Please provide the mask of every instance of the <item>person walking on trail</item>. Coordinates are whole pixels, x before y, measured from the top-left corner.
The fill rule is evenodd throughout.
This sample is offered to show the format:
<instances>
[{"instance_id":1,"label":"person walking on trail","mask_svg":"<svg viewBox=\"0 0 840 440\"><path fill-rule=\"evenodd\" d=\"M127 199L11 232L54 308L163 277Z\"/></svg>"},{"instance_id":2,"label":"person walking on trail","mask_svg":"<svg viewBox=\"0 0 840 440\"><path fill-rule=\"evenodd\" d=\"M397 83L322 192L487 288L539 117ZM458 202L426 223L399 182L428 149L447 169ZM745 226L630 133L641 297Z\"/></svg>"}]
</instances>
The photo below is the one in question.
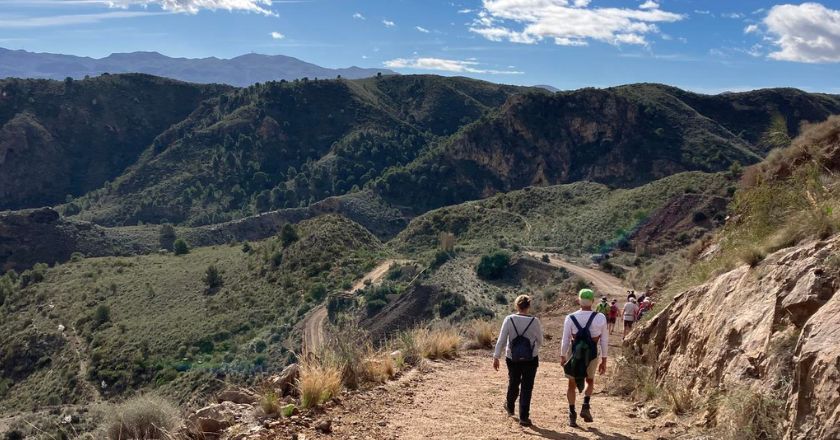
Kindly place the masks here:
<instances>
[{"instance_id":1,"label":"person walking on trail","mask_svg":"<svg viewBox=\"0 0 840 440\"><path fill-rule=\"evenodd\" d=\"M543 330L539 319L529 314L532 299L526 295L519 295L515 301L516 313L508 316L504 319L494 352L493 368L498 371L503 348L505 352L505 358L509 380L506 400L504 407L509 416L513 416L515 412L515 402L519 396L519 424L523 426L530 426L530 405L532 392L539 363L538 356L539 350L543 342Z\"/></svg>"},{"instance_id":2,"label":"person walking on trail","mask_svg":"<svg viewBox=\"0 0 840 440\"><path fill-rule=\"evenodd\" d=\"M608 328L610 334L613 334L616 324L617 318L619 311L617 304L617 300L613 299L610 305L607 316Z\"/></svg>"},{"instance_id":3,"label":"person walking on trail","mask_svg":"<svg viewBox=\"0 0 840 440\"><path fill-rule=\"evenodd\" d=\"M623 331L623 338L626 338L633 326L637 318L637 314L639 310L639 307L636 302L636 298L629 298L623 309L623 318L624 322Z\"/></svg>"},{"instance_id":4,"label":"person walking on trail","mask_svg":"<svg viewBox=\"0 0 840 440\"><path fill-rule=\"evenodd\" d=\"M609 307L608 300L606 296L605 296L601 298L601 302L596 306L596 312L601 313L607 316Z\"/></svg>"},{"instance_id":5,"label":"person walking on trail","mask_svg":"<svg viewBox=\"0 0 840 440\"><path fill-rule=\"evenodd\" d=\"M580 414L584 421L591 423L593 419L590 408L590 402L594 389L594 383L596 371L602 375L606 372L608 343L607 318L602 314L592 310L594 299L594 292L590 289L582 289L579 293L580 310L568 315L565 320L561 345L561 359L568 382L567 397L569 405L569 426L577 427L577 413L575 407L577 392L583 392L584 399Z\"/></svg>"}]
</instances>

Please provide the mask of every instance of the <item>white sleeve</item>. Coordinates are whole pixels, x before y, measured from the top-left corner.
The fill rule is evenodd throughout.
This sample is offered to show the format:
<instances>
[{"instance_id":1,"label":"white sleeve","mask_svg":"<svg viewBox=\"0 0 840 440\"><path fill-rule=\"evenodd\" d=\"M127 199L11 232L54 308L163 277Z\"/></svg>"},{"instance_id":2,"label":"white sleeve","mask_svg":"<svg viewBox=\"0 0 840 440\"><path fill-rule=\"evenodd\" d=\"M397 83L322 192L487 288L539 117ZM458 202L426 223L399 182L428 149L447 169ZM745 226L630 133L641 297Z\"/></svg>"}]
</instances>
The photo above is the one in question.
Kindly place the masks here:
<instances>
[{"instance_id":1,"label":"white sleeve","mask_svg":"<svg viewBox=\"0 0 840 440\"><path fill-rule=\"evenodd\" d=\"M607 358L608 346L608 340L609 332L607 329L607 323L606 319L602 313L599 320L603 320L603 324L601 334L599 341L600 349L602 358Z\"/></svg>"},{"instance_id":2,"label":"white sleeve","mask_svg":"<svg viewBox=\"0 0 840 440\"><path fill-rule=\"evenodd\" d=\"M561 356L566 356L570 349L571 337L571 323L568 315L564 321L563 334L561 345Z\"/></svg>"},{"instance_id":3,"label":"white sleeve","mask_svg":"<svg viewBox=\"0 0 840 440\"><path fill-rule=\"evenodd\" d=\"M510 330L510 318L508 315L503 322L499 336L496 343L494 354L494 358L499 359L501 355L502 350L504 350L507 344L508 339Z\"/></svg>"},{"instance_id":4,"label":"white sleeve","mask_svg":"<svg viewBox=\"0 0 840 440\"><path fill-rule=\"evenodd\" d=\"M536 319L537 330L537 334L535 342L535 348L538 348L542 346L544 339L544 335L543 330L540 319Z\"/></svg>"}]
</instances>

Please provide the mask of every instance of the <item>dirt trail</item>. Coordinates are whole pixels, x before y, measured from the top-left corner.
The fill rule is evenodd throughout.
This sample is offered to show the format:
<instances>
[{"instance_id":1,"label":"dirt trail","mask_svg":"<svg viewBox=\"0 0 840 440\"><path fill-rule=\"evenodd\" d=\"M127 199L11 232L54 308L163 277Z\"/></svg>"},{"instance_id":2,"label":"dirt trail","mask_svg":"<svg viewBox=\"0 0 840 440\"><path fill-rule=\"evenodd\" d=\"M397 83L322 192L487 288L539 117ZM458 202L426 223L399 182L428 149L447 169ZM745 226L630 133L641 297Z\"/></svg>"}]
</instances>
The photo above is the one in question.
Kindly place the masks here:
<instances>
[{"instance_id":1,"label":"dirt trail","mask_svg":"<svg viewBox=\"0 0 840 440\"><path fill-rule=\"evenodd\" d=\"M600 295L605 294L616 299L624 299L627 290L624 286L622 280L610 274L594 269L576 265L565 260L558 256L549 253L528 251L526 254L538 258L544 255L549 255L549 264L557 267L561 267L578 276L591 282L596 290L596 295Z\"/></svg>"},{"instance_id":2,"label":"dirt trail","mask_svg":"<svg viewBox=\"0 0 840 440\"><path fill-rule=\"evenodd\" d=\"M673 438L677 423L674 416L662 416L654 421L643 418L631 402L604 394L604 385L614 370L611 362L606 376L598 376L591 407L596 421L590 424L580 422L581 428L569 428L565 395L566 381L559 359L559 348L566 311L549 313L540 317L548 338L542 350L532 403L531 417L534 427L521 428L515 418L507 417L502 408L507 381L504 365L498 373L492 369L491 353L487 350L467 352L455 361L430 363L430 371L415 375L409 380L401 380L349 399L342 404L333 423L334 437L353 439L406 439L413 440L456 439L536 439L541 438L567 440L602 439L608 440ZM599 291L618 298L623 297L625 291L619 279L604 273L572 264L552 256L550 264L562 267L592 282ZM620 352L621 337L618 329L610 338L610 358Z\"/></svg>"},{"instance_id":3,"label":"dirt trail","mask_svg":"<svg viewBox=\"0 0 840 440\"><path fill-rule=\"evenodd\" d=\"M328 313L325 305L320 305L313 310L305 319L303 323L303 331L302 352L309 353L316 351L324 342L324 330L328 317ZM385 275L393 263L405 264L408 260L401 260L389 259L383 261L355 283L354 283L349 292L351 293L364 288L368 281L372 284L377 284Z\"/></svg>"}]
</instances>

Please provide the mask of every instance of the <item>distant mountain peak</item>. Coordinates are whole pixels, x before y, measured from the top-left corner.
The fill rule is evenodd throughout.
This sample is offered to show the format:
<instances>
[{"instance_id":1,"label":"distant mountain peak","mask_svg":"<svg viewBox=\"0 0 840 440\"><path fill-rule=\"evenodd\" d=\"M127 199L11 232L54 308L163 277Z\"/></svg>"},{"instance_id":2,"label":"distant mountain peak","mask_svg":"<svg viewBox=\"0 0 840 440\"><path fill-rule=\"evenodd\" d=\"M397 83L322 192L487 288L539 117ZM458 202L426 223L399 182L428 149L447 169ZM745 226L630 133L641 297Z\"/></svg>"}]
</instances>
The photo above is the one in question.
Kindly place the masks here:
<instances>
[{"instance_id":1,"label":"distant mountain peak","mask_svg":"<svg viewBox=\"0 0 840 440\"><path fill-rule=\"evenodd\" d=\"M121 53L114 53L102 58L83 57L71 55L29 52L24 50L11 50L0 48L0 77L64 79L70 77L79 79L88 76L97 76L103 73L143 73L197 83L216 83L243 86L274 80L291 80L307 77L331 78L340 75L351 80L374 76L380 72L384 74L397 74L391 70L353 66L348 68L326 68L286 55L267 55L252 52L228 59L215 57L197 58L173 58L155 51L140 51Z\"/></svg>"}]
</instances>

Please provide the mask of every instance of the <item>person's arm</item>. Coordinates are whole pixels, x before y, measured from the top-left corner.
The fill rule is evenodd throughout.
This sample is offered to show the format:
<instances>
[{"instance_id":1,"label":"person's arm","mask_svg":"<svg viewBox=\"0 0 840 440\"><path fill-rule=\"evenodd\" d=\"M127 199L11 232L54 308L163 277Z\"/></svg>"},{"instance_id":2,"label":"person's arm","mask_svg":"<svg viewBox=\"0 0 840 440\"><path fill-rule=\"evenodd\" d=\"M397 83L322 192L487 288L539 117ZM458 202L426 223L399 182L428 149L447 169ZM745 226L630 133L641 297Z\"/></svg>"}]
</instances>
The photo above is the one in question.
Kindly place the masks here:
<instances>
[{"instance_id":1,"label":"person's arm","mask_svg":"<svg viewBox=\"0 0 840 440\"><path fill-rule=\"evenodd\" d=\"M602 329L599 341L600 349L601 353L602 361L605 361L608 356L608 338L609 332L607 329L607 323L606 319L603 319Z\"/></svg>"},{"instance_id":2,"label":"person's arm","mask_svg":"<svg viewBox=\"0 0 840 440\"><path fill-rule=\"evenodd\" d=\"M544 341L544 334L540 319L536 319L535 325L536 324L537 325L537 329L535 343L535 348L538 348L542 346Z\"/></svg>"},{"instance_id":3,"label":"person's arm","mask_svg":"<svg viewBox=\"0 0 840 440\"><path fill-rule=\"evenodd\" d=\"M571 335L570 320L568 316L567 316L564 322L563 335L561 343L561 364L566 364L566 353L568 352L570 343Z\"/></svg>"},{"instance_id":4,"label":"person's arm","mask_svg":"<svg viewBox=\"0 0 840 440\"><path fill-rule=\"evenodd\" d=\"M510 317L506 317L502 325L499 336L497 340L493 357L498 360L501 356L502 351L506 346L508 340L510 329Z\"/></svg>"}]
</instances>

